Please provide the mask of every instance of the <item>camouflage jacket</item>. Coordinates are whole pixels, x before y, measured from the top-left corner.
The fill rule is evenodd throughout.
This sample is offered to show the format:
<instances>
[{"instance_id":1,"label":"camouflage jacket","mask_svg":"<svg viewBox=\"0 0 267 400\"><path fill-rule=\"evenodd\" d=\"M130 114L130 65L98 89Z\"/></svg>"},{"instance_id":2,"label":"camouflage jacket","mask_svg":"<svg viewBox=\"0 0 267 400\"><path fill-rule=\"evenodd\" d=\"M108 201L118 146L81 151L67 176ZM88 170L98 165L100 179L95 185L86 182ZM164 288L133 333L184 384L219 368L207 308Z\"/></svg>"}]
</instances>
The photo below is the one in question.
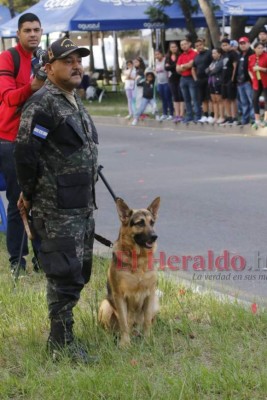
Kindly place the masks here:
<instances>
[{"instance_id":1,"label":"camouflage jacket","mask_svg":"<svg viewBox=\"0 0 267 400\"><path fill-rule=\"evenodd\" d=\"M32 200L32 209L35 214L43 216L50 214L74 215L86 213L94 209L95 199L95 193L94 188L97 177L97 149L98 139L95 127L90 117L84 107L79 97L75 94L78 110L51 81L47 80L45 85L28 100L23 109L14 153L19 184L26 199Z\"/></svg>"}]
</instances>

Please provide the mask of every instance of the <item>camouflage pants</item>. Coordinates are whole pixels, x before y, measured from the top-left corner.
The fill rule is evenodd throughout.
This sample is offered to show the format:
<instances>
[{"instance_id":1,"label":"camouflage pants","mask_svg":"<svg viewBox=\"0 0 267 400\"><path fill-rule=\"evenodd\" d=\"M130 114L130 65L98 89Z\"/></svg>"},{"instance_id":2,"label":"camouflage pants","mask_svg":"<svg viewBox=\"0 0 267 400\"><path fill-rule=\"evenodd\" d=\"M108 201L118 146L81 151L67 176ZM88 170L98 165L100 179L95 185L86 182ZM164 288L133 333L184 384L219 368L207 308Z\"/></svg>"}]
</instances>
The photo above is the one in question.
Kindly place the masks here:
<instances>
[{"instance_id":1,"label":"camouflage pants","mask_svg":"<svg viewBox=\"0 0 267 400\"><path fill-rule=\"evenodd\" d=\"M41 244L39 254L39 259L47 279L47 298L49 314L50 319L63 320L67 320L72 319L72 310L80 298L80 293L84 286L90 279L92 264L92 258L94 235L94 221L92 213L87 216L82 215L68 216L57 216L57 218L51 218L43 219L34 217L33 222L34 228L41 239Z\"/></svg>"}]
</instances>

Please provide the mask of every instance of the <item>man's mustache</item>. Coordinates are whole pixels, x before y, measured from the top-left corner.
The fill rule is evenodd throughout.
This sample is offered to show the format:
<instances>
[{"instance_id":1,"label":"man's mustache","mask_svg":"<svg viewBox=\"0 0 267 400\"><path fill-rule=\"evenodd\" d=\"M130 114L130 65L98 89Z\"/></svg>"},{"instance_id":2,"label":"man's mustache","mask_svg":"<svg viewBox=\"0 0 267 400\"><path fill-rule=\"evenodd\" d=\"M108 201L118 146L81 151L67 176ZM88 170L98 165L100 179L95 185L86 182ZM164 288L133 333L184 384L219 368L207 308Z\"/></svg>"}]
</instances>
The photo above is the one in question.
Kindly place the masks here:
<instances>
[{"instance_id":1,"label":"man's mustache","mask_svg":"<svg viewBox=\"0 0 267 400\"><path fill-rule=\"evenodd\" d=\"M79 71L75 71L70 75L72 76L76 76L77 75L82 76L82 73Z\"/></svg>"}]
</instances>

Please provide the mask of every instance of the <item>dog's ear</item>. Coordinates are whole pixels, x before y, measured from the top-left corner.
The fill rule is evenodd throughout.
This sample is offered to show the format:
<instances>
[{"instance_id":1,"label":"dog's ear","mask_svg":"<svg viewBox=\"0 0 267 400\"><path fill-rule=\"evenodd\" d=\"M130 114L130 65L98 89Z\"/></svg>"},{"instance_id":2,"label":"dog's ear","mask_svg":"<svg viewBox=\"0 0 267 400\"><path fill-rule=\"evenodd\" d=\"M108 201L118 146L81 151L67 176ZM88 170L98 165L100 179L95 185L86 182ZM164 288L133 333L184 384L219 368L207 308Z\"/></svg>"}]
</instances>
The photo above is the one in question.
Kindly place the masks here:
<instances>
[{"instance_id":1,"label":"dog's ear","mask_svg":"<svg viewBox=\"0 0 267 400\"><path fill-rule=\"evenodd\" d=\"M123 199L119 198L116 199L116 203L118 214L120 219L123 224L127 224L129 219L131 216L133 212L124 201Z\"/></svg>"},{"instance_id":2,"label":"dog's ear","mask_svg":"<svg viewBox=\"0 0 267 400\"><path fill-rule=\"evenodd\" d=\"M158 211L160 204L160 197L158 197L153 200L153 201L147 208L151 213L154 219L158 218L157 217Z\"/></svg>"}]
</instances>

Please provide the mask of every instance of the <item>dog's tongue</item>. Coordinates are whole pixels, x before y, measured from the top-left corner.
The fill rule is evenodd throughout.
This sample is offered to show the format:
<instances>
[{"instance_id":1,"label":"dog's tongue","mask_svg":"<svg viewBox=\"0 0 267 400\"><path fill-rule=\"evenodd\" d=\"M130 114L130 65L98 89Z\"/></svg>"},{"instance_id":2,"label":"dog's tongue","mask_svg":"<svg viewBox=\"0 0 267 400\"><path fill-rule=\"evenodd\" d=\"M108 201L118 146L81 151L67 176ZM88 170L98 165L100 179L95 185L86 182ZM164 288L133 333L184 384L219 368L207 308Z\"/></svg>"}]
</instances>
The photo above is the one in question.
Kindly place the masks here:
<instances>
[{"instance_id":1,"label":"dog's tongue","mask_svg":"<svg viewBox=\"0 0 267 400\"><path fill-rule=\"evenodd\" d=\"M152 248L153 244L154 243L148 242L146 242L146 246L149 248Z\"/></svg>"}]
</instances>

